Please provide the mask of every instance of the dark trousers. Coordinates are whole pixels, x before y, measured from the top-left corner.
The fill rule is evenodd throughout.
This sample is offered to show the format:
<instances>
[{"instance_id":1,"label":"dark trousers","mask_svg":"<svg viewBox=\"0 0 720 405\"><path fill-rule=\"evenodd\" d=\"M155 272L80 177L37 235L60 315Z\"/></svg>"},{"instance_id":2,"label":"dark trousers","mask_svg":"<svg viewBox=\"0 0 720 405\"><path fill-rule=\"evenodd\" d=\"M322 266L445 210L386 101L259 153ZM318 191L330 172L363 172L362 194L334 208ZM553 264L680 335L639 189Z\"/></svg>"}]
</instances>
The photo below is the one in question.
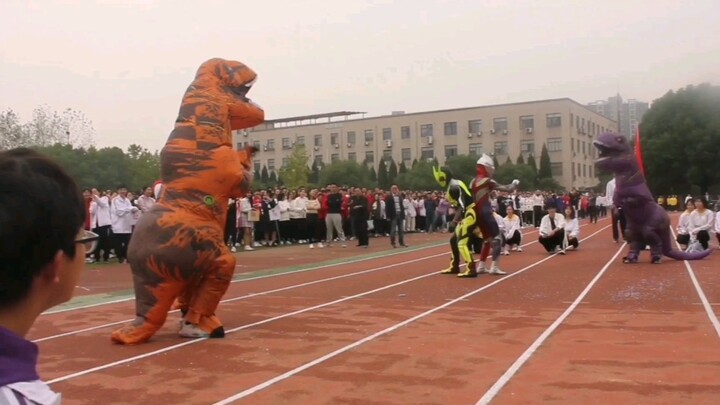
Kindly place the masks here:
<instances>
[{"instance_id":1,"label":"dark trousers","mask_svg":"<svg viewBox=\"0 0 720 405\"><path fill-rule=\"evenodd\" d=\"M702 230L697 233L696 237L698 242L702 245L703 249L707 250L709 247L709 243L710 237L708 231Z\"/></svg>"},{"instance_id":2,"label":"dark trousers","mask_svg":"<svg viewBox=\"0 0 720 405\"><path fill-rule=\"evenodd\" d=\"M588 209L588 211L590 219L590 223L597 223L598 219L598 210L596 206L590 206Z\"/></svg>"},{"instance_id":3,"label":"dark trousers","mask_svg":"<svg viewBox=\"0 0 720 405\"><path fill-rule=\"evenodd\" d=\"M533 206L534 224L536 228L540 226L540 224L542 217L542 207L540 206Z\"/></svg>"},{"instance_id":4,"label":"dark trousers","mask_svg":"<svg viewBox=\"0 0 720 405\"><path fill-rule=\"evenodd\" d=\"M355 235L358 241L358 246L369 246L369 239L367 221L366 217L354 217L352 223L355 231Z\"/></svg>"},{"instance_id":5,"label":"dark trousers","mask_svg":"<svg viewBox=\"0 0 720 405\"><path fill-rule=\"evenodd\" d=\"M93 254L95 261L100 261L100 252L102 249L103 255L103 259L106 263L109 259L109 255L112 248L111 232L111 228L110 224L105 226L100 226L93 229L93 232L99 235L97 246Z\"/></svg>"},{"instance_id":6,"label":"dark trousers","mask_svg":"<svg viewBox=\"0 0 720 405\"><path fill-rule=\"evenodd\" d=\"M520 233L517 229L510 238L506 239L505 240L505 244L508 245L516 245L520 243L521 241L521 235Z\"/></svg>"},{"instance_id":7,"label":"dark trousers","mask_svg":"<svg viewBox=\"0 0 720 405\"><path fill-rule=\"evenodd\" d=\"M113 234L114 244L114 248L116 255L118 259L121 263L127 259L127 251L129 242L131 237L131 233L123 233L119 234Z\"/></svg>"},{"instance_id":8,"label":"dark trousers","mask_svg":"<svg viewBox=\"0 0 720 405\"><path fill-rule=\"evenodd\" d=\"M618 226L619 228L619 232L625 240L625 232L626 222L624 214L622 209L613 209L611 216L612 234L615 241L619 241Z\"/></svg>"},{"instance_id":9,"label":"dark trousers","mask_svg":"<svg viewBox=\"0 0 720 405\"><path fill-rule=\"evenodd\" d=\"M546 237L540 236L538 240L540 244L544 247L547 252L551 252L557 247L562 247L564 236L564 229L561 229L552 236Z\"/></svg>"},{"instance_id":10,"label":"dark trousers","mask_svg":"<svg viewBox=\"0 0 720 405\"><path fill-rule=\"evenodd\" d=\"M576 250L578 248L579 244L579 243L578 239L574 237L568 236L568 244L569 246L573 246Z\"/></svg>"},{"instance_id":11,"label":"dark trousers","mask_svg":"<svg viewBox=\"0 0 720 405\"><path fill-rule=\"evenodd\" d=\"M400 245L405 245L404 238L404 218L399 217L395 217L390 220L390 237L391 245L395 246L396 233L397 235L398 241Z\"/></svg>"}]
</instances>

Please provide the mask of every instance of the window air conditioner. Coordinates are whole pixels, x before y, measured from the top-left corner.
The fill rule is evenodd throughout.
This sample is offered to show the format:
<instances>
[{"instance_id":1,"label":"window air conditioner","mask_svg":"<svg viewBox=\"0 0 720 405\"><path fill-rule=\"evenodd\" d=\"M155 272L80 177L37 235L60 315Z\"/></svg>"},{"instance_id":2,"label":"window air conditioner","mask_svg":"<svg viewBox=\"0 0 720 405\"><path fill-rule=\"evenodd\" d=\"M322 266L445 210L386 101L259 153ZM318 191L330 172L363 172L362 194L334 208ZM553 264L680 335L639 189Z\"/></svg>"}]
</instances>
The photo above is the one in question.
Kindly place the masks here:
<instances>
[{"instance_id":1,"label":"window air conditioner","mask_svg":"<svg viewBox=\"0 0 720 405\"><path fill-rule=\"evenodd\" d=\"M467 137L470 138L472 138L474 134L472 133L468 133Z\"/></svg>"},{"instance_id":2,"label":"window air conditioner","mask_svg":"<svg viewBox=\"0 0 720 405\"><path fill-rule=\"evenodd\" d=\"M314 146L314 151L319 151L320 147L319 149L319 146Z\"/></svg>"},{"instance_id":3,"label":"window air conditioner","mask_svg":"<svg viewBox=\"0 0 720 405\"><path fill-rule=\"evenodd\" d=\"M392 146L392 142L391 140L387 140L385 143L385 145L387 148L391 148Z\"/></svg>"},{"instance_id":4,"label":"window air conditioner","mask_svg":"<svg viewBox=\"0 0 720 405\"><path fill-rule=\"evenodd\" d=\"M351 143L347 143L347 147L349 148L353 146L353 144Z\"/></svg>"},{"instance_id":5,"label":"window air conditioner","mask_svg":"<svg viewBox=\"0 0 720 405\"><path fill-rule=\"evenodd\" d=\"M532 134L533 132L533 128L526 128L526 133L528 134Z\"/></svg>"},{"instance_id":6,"label":"window air conditioner","mask_svg":"<svg viewBox=\"0 0 720 405\"><path fill-rule=\"evenodd\" d=\"M490 132L491 134L495 134L496 130L495 132L495 129L491 129Z\"/></svg>"},{"instance_id":7,"label":"window air conditioner","mask_svg":"<svg viewBox=\"0 0 720 405\"><path fill-rule=\"evenodd\" d=\"M368 142L367 140L364 144L366 145L364 146L369 146L370 144L369 140Z\"/></svg>"},{"instance_id":8,"label":"window air conditioner","mask_svg":"<svg viewBox=\"0 0 720 405\"><path fill-rule=\"evenodd\" d=\"M508 134L508 130L503 130L503 134L506 135Z\"/></svg>"},{"instance_id":9,"label":"window air conditioner","mask_svg":"<svg viewBox=\"0 0 720 405\"><path fill-rule=\"evenodd\" d=\"M433 144L433 137L431 136L430 135L427 139L428 144L431 145Z\"/></svg>"}]
</instances>

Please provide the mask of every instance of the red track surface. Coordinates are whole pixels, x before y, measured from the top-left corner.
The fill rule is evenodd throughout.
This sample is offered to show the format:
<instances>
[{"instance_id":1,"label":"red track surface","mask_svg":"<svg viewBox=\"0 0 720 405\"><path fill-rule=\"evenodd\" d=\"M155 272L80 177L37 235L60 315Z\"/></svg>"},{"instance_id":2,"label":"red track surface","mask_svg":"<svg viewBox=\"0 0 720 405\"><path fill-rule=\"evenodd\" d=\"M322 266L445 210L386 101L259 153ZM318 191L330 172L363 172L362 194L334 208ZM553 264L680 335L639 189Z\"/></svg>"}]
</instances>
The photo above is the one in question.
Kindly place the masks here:
<instances>
[{"instance_id":1,"label":"red track surface","mask_svg":"<svg viewBox=\"0 0 720 405\"><path fill-rule=\"evenodd\" d=\"M229 333L224 340L185 340L177 337L177 315L171 315L167 324L150 343L130 348L110 344L111 326L42 341L40 373L63 397L66 404L105 403L161 403L212 404L230 397L247 404L475 404L482 398L498 404L533 403L668 403L717 404L720 397L720 331L712 325L720 311L718 305L703 305L691 275L695 276L710 304L720 303L720 260L717 255L689 265L667 259L660 265L623 265L615 255L622 246L612 243L606 221L583 227L581 249L566 256L548 256L537 243L500 260L502 268L511 274L503 277L483 275L476 279L464 279L436 273L449 263L446 246L306 271L234 283L224 298L245 297L221 304L219 314ZM134 313L131 301L42 316L31 334L36 339L128 319ZM322 258L350 257L355 249L310 250L303 246L239 254L243 272L278 266L290 256L294 265ZM118 289L128 288L127 268L116 268ZM412 244L448 236L410 235L407 240ZM373 239L374 250L380 250L387 240ZM586 294L573 311L567 310L585 290ZM84 280L88 285L106 269ZM534 242L535 233L526 236L524 243Z\"/></svg>"}]
</instances>

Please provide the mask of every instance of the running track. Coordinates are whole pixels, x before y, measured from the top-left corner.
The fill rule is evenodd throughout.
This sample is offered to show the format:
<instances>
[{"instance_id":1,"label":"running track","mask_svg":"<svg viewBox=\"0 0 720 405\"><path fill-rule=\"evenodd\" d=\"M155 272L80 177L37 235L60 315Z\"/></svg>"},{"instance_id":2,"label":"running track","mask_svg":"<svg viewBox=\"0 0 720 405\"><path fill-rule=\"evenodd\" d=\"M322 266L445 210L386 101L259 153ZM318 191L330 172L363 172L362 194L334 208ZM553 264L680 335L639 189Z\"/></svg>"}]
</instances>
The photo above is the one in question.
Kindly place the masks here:
<instances>
[{"instance_id":1,"label":"running track","mask_svg":"<svg viewBox=\"0 0 720 405\"><path fill-rule=\"evenodd\" d=\"M178 315L171 315L165 327L147 344L131 347L110 344L109 333L134 313L131 300L44 314L31 332L41 349L40 376L63 394L65 404L105 403L120 404L155 403L212 404L451 404L610 403L717 404L720 397L720 260L715 253L710 259L689 263L666 260L662 265L649 265L646 252L641 264L629 267L620 262L626 248L611 241L607 220L583 227L580 251L550 256L535 242L537 232L526 231L524 252L501 258L502 268L510 274L502 277L484 275L472 280L437 273L449 263L446 244L410 252L395 249L384 256L328 266L315 265L309 270L246 279L232 284L218 312L229 334L222 340L187 340L176 337ZM273 254L284 255L304 247L291 247Z\"/></svg>"}]
</instances>

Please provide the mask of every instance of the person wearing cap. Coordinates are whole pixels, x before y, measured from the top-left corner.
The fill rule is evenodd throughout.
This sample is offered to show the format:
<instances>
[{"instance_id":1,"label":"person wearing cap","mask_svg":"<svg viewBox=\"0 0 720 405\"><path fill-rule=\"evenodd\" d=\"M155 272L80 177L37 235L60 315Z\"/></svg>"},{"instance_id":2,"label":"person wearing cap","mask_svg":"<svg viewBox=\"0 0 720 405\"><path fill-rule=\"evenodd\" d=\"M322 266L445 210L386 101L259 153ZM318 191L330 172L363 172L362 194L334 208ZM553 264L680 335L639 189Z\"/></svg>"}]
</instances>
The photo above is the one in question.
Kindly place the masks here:
<instances>
[{"instance_id":1,"label":"person wearing cap","mask_svg":"<svg viewBox=\"0 0 720 405\"><path fill-rule=\"evenodd\" d=\"M565 217L561 214L557 213L557 207L554 205L548 205L546 209L548 213L541 219L539 230L539 242L545 249L548 253L553 254L557 252L564 255L565 253Z\"/></svg>"},{"instance_id":2,"label":"person wearing cap","mask_svg":"<svg viewBox=\"0 0 720 405\"><path fill-rule=\"evenodd\" d=\"M0 152L0 203L3 213L0 217L0 404L60 404L61 395L53 391L41 380L37 371L38 346L25 338L37 317L46 310L71 299L81 273L85 267L85 254L94 250L99 235L84 229L86 213L82 196L76 183L61 166L36 151L23 148Z\"/></svg>"}]
</instances>

